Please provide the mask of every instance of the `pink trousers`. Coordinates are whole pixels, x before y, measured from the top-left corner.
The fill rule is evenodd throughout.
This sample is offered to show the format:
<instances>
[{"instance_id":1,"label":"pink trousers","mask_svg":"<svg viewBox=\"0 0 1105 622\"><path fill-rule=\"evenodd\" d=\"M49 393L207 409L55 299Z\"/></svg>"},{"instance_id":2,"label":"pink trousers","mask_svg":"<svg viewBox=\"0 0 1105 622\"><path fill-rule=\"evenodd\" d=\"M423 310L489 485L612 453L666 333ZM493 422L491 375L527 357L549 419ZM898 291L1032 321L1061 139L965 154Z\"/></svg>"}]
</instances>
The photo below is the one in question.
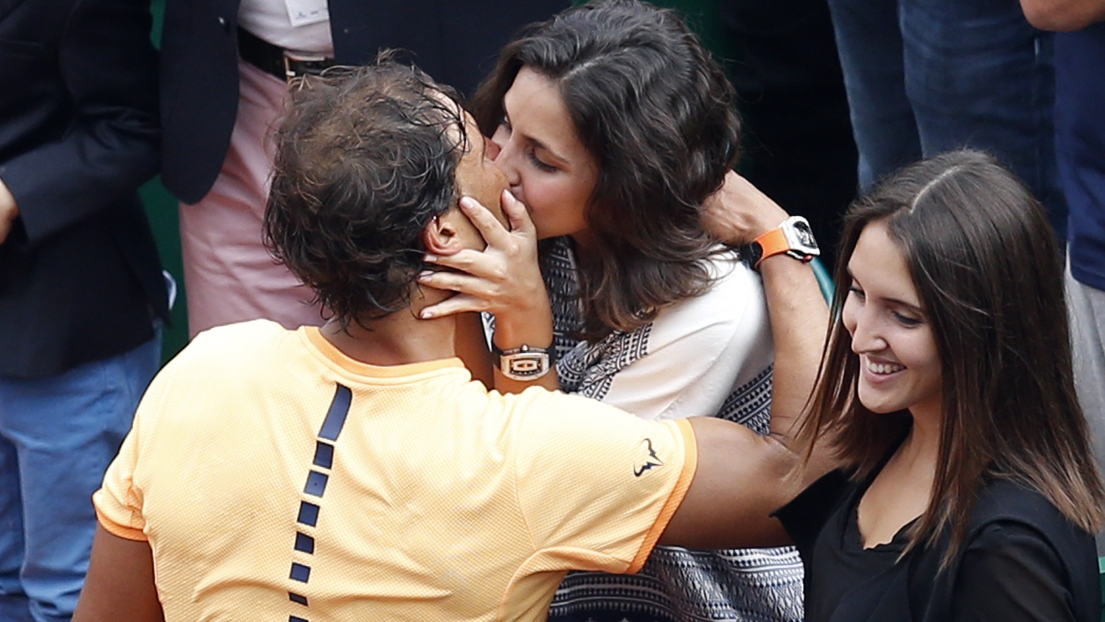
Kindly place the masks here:
<instances>
[{"instance_id":1,"label":"pink trousers","mask_svg":"<svg viewBox=\"0 0 1105 622\"><path fill-rule=\"evenodd\" d=\"M319 306L309 303L313 293L284 267L276 262L262 244L262 223L269 187L273 149L270 130L277 121L288 100L287 84L239 60L241 81L239 108L228 154L212 190L197 205L180 204L180 227L190 336L213 326L260 318L271 319L289 328L305 325L319 325L324 320Z\"/></svg>"}]
</instances>

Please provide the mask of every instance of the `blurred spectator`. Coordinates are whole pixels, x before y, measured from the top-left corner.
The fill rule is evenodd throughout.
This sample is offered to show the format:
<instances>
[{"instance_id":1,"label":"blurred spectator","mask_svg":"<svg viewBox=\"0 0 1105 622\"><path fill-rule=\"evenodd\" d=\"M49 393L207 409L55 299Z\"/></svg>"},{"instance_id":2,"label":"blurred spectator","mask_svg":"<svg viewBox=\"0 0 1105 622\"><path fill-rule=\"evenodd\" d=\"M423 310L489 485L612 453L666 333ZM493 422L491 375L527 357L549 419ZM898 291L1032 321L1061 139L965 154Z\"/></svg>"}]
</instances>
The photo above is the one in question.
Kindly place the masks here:
<instances>
[{"instance_id":1,"label":"blurred spectator","mask_svg":"<svg viewBox=\"0 0 1105 622\"><path fill-rule=\"evenodd\" d=\"M0 2L0 134L0 618L6 622L69 620L84 580L96 521L90 498L131 425L136 403L159 365L160 345L155 324L167 316L167 297L153 238L135 190L156 173L158 154L156 56L150 42L151 17L143 0L63 0L56 2Z\"/></svg>"},{"instance_id":2,"label":"blurred spectator","mask_svg":"<svg viewBox=\"0 0 1105 622\"><path fill-rule=\"evenodd\" d=\"M1099 466L1105 466L1105 113L1105 22L1105 0L1020 0L1030 22L1041 28L1071 32L1059 32L1055 38L1056 101L1055 106L1056 151L1063 190L1069 205L1067 290L1072 319L1076 389L1095 439L1095 451ZM1098 555L1105 555L1105 534L1098 534Z\"/></svg>"},{"instance_id":3,"label":"blurred spectator","mask_svg":"<svg viewBox=\"0 0 1105 622\"><path fill-rule=\"evenodd\" d=\"M1053 36L1031 27L1017 5L1003 0L829 0L859 154L859 182L865 190L880 178L917 159L966 146L992 153L1024 180L1049 211L1049 219L1061 238L1065 233L1065 206L1055 165L1052 114L1054 97Z\"/></svg>"},{"instance_id":4,"label":"blurred spectator","mask_svg":"<svg viewBox=\"0 0 1105 622\"><path fill-rule=\"evenodd\" d=\"M547 17L570 4L567 0L478 1L461 3L432 0L373 2L344 0L221 0L199 3L182 0L167 0L162 46L162 121L164 128L163 179L166 187L184 203L180 210L182 247L190 329L192 335L212 326L261 317L276 320L287 327L322 323L318 307L307 303L314 295L284 267L276 264L261 244L261 220L267 197L272 151L264 136L286 103L286 73L317 73L332 64L357 65L374 60L381 47L408 49L414 62L442 82L469 93L493 65L499 49L521 25Z\"/></svg>"}]
</instances>

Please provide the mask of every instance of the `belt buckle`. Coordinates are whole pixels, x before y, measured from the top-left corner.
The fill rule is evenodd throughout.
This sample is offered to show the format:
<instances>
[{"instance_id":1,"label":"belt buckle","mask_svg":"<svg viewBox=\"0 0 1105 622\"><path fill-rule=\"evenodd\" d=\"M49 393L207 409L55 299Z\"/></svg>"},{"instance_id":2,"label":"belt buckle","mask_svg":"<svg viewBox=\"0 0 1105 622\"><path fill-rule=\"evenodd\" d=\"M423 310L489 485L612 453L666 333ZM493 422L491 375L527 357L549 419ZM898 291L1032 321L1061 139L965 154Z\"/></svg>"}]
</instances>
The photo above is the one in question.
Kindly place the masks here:
<instances>
[{"instance_id":1,"label":"belt buckle","mask_svg":"<svg viewBox=\"0 0 1105 622\"><path fill-rule=\"evenodd\" d=\"M317 75L331 64L326 56L319 54L314 54L289 50L283 50L283 61L285 77L288 82L294 79L306 75Z\"/></svg>"}]
</instances>

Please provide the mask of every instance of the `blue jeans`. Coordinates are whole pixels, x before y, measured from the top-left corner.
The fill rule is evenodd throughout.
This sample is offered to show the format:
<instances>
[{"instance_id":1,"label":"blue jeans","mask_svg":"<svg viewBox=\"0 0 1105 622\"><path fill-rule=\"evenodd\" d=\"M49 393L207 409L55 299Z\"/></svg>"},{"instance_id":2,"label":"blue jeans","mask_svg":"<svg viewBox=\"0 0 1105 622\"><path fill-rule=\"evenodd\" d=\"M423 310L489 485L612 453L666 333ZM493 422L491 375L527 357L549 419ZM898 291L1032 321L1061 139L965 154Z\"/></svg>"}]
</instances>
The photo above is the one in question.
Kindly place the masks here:
<instances>
[{"instance_id":1,"label":"blue jeans","mask_svg":"<svg viewBox=\"0 0 1105 622\"><path fill-rule=\"evenodd\" d=\"M56 376L31 379L0 377L0 620L7 622L51 622L71 620L87 569L96 520L91 498L130 427L137 403L160 364L160 333L154 339L114 358L85 364Z\"/></svg>"},{"instance_id":2,"label":"blue jeans","mask_svg":"<svg viewBox=\"0 0 1105 622\"><path fill-rule=\"evenodd\" d=\"M913 161L964 146L989 151L1010 167L1048 208L1052 223L1064 240L1066 207L1059 185L1055 159L1052 114L1054 98L1053 37L1029 26L1017 2L1010 0L829 0L859 155L859 182L865 191L880 178Z\"/></svg>"}]
</instances>

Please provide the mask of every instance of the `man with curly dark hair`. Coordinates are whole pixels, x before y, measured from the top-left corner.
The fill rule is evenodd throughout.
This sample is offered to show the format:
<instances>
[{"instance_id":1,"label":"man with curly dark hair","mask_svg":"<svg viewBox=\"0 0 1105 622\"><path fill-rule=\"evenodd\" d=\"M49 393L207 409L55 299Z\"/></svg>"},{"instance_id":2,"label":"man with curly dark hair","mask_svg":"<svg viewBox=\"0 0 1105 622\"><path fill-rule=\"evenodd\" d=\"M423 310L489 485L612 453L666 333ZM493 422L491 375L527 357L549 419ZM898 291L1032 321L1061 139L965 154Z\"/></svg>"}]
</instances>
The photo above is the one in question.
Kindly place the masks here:
<instances>
[{"instance_id":1,"label":"man with curly dark hair","mask_svg":"<svg viewBox=\"0 0 1105 622\"><path fill-rule=\"evenodd\" d=\"M94 498L100 519L92 566L76 620L318 619L543 620L553 593L568 569L637 572L657 543L703 547L779 544L785 536L768 512L788 500L805 482L786 477L797 458L778 436L762 437L737 424L707 417L674 421L647 421L595 401L535 387L513 396L487 390L457 359L458 321L451 316L422 321L417 312L451 294L418 285L427 257L483 248L492 214L474 206L468 197L503 208L507 239L488 240L494 248L514 242L535 247L535 233L522 205L505 192L505 177L484 151L484 139L450 93L418 70L386 61L372 67L347 70L302 83L277 137L278 154L266 220L267 236L276 256L311 287L335 316L324 326L289 331L266 319L214 329L200 336L163 370L144 399L131 433Z\"/></svg>"}]
</instances>

